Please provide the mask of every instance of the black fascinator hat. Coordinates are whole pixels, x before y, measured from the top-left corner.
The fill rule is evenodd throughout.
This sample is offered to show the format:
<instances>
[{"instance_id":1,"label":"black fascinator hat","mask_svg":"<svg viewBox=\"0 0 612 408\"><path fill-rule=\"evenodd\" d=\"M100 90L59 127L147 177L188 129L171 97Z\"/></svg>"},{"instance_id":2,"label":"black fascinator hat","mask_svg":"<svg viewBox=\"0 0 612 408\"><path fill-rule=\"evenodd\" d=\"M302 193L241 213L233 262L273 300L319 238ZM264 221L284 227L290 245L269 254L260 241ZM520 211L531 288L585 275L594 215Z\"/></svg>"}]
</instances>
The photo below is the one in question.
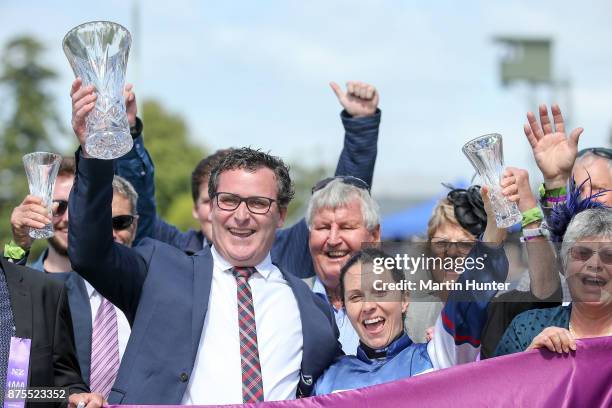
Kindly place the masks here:
<instances>
[{"instance_id":1,"label":"black fascinator hat","mask_svg":"<svg viewBox=\"0 0 612 408\"><path fill-rule=\"evenodd\" d=\"M484 207L483 201L480 192L480 186L476 185L471 186L466 189L456 188L449 184L442 184L446 187L450 189L447 198L454 208L454 213L457 220L462 227L476 237L483 233L486 227L487 221L487 216Z\"/></svg>"}]
</instances>

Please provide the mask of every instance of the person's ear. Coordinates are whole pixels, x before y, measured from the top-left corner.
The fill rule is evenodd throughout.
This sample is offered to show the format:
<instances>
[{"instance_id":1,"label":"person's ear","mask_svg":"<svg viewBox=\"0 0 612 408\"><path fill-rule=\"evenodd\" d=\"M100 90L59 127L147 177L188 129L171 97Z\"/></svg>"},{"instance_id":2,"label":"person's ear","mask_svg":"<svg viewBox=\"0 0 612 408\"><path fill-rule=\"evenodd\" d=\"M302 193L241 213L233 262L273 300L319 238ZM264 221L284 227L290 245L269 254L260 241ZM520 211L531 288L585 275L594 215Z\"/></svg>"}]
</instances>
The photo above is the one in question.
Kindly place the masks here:
<instances>
[{"instance_id":1,"label":"person's ear","mask_svg":"<svg viewBox=\"0 0 612 408\"><path fill-rule=\"evenodd\" d=\"M409 295L408 293L404 293L402 296L401 306L402 314L404 314L407 312L409 305L410 302Z\"/></svg>"},{"instance_id":2,"label":"person's ear","mask_svg":"<svg viewBox=\"0 0 612 408\"><path fill-rule=\"evenodd\" d=\"M380 224L378 224L371 232L372 239L373 241L371 242L378 242L380 241L381 233Z\"/></svg>"},{"instance_id":3,"label":"person's ear","mask_svg":"<svg viewBox=\"0 0 612 408\"><path fill-rule=\"evenodd\" d=\"M285 207L279 207L279 220L277 224L277 228L282 228L286 219L287 215L287 208Z\"/></svg>"}]
</instances>

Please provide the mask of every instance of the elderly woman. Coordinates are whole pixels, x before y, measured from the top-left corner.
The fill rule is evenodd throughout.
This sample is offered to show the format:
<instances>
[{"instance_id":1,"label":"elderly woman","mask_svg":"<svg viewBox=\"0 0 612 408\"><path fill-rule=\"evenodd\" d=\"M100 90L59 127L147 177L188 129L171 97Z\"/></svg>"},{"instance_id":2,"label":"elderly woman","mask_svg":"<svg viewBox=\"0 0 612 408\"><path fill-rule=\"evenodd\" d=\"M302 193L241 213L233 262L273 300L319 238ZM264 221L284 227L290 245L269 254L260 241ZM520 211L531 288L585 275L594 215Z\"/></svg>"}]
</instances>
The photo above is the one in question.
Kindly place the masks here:
<instances>
[{"instance_id":1,"label":"elderly woman","mask_svg":"<svg viewBox=\"0 0 612 408\"><path fill-rule=\"evenodd\" d=\"M505 333L496 350L496 355L503 355L531 349L546 348L553 352L566 353L576 349L575 340L581 338L595 337L612 335L612 209L603 207L586 210L575 215L566 230L561 248L561 257L573 302L569 305L546 309L540 309L524 312L515 318Z\"/></svg>"},{"instance_id":2,"label":"elderly woman","mask_svg":"<svg viewBox=\"0 0 612 408\"><path fill-rule=\"evenodd\" d=\"M478 237L486 229L487 219L478 185L466 189L451 189L447 196L439 201L433 211L428 223L427 233L429 254L435 256L443 258L450 257L454 258L466 256L472 248ZM431 339L434 324L443 307L448 295L447 289L433 292L420 292L411 294L416 300L406 314L405 325L410 336L414 341L421 342ZM418 280L429 279L439 283L455 281L459 275L454 269L433 268L421 271L414 277Z\"/></svg>"},{"instance_id":3,"label":"elderly woman","mask_svg":"<svg viewBox=\"0 0 612 408\"><path fill-rule=\"evenodd\" d=\"M378 270L374 267L380 264L380 260L389 258L384 252L372 248L359 251L342 267L340 275L340 293L350 321L359 336L360 341L356 356L343 356L320 377L315 386L315 394L319 395L383 383L475 360L479 351L480 333L485 322L488 302L495 294L496 290L483 290L476 293L468 291L451 292L445 305L436 322L436 336L428 343L414 343L404 331L404 314L409 308L409 300L402 286L405 281L403 272L394 267ZM483 263L481 267L467 268L457 282L477 281L483 283L504 282L508 269L508 262L501 244L506 232L498 229L492 221L484 233L485 241L496 245L476 243L468 256Z\"/></svg>"}]
</instances>

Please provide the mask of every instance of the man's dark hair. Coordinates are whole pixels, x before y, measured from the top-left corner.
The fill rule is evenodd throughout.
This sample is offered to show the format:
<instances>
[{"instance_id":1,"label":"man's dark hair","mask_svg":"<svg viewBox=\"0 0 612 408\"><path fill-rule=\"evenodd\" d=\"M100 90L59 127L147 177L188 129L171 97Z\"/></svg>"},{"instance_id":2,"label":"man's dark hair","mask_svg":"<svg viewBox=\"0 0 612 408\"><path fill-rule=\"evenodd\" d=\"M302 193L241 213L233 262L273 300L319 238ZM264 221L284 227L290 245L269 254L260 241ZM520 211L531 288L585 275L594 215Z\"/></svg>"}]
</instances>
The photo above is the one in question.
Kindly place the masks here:
<instances>
[{"instance_id":1,"label":"man's dark hair","mask_svg":"<svg viewBox=\"0 0 612 408\"><path fill-rule=\"evenodd\" d=\"M76 166L74 157L68 156L67 157L63 157L58 171L57 177L66 177L75 176L76 172Z\"/></svg>"},{"instance_id":2,"label":"man's dark hair","mask_svg":"<svg viewBox=\"0 0 612 408\"><path fill-rule=\"evenodd\" d=\"M200 161L192 172L191 181L191 185L192 195L194 203L197 203L200 193L200 187L202 183L209 180L212 170L234 149L230 148L228 149L221 149L206 157Z\"/></svg>"},{"instance_id":3,"label":"man's dark hair","mask_svg":"<svg viewBox=\"0 0 612 408\"><path fill-rule=\"evenodd\" d=\"M346 274L349 269L357 263L366 264L374 264L374 259L379 258L385 259L393 257L377 247L366 247L353 254L349 259L341 268L339 281L341 298L344 303L345 290L344 279ZM393 279L396 283L400 283L405 277L403 271L395 267L389 268L389 270Z\"/></svg>"},{"instance_id":4,"label":"man's dark hair","mask_svg":"<svg viewBox=\"0 0 612 408\"><path fill-rule=\"evenodd\" d=\"M274 172L277 183L277 203L280 208L287 208L294 195L294 188L289 173L289 169L280 158L263 152L259 150L244 147L237 149L232 149L228 155L212 170L209 180L208 187L209 195L212 199L217 191L220 173L236 169L243 169L252 172L265 167L270 169Z\"/></svg>"}]
</instances>

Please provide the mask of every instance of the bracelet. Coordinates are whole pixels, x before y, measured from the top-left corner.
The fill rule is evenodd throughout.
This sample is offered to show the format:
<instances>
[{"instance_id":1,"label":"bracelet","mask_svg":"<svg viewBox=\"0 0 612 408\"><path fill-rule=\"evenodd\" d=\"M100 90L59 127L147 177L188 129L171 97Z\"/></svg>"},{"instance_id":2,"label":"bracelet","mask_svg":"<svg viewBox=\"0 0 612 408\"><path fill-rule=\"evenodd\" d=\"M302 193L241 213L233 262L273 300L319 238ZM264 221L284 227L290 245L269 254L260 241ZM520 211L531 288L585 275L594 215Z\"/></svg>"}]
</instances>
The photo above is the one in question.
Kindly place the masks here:
<instances>
[{"instance_id":1,"label":"bracelet","mask_svg":"<svg viewBox=\"0 0 612 408\"><path fill-rule=\"evenodd\" d=\"M540 196L542 202L544 206L548 207L552 207L556 204L565 202L567 199L567 190L565 185L561 187L552 189L546 189L544 183L541 183L539 189Z\"/></svg>"},{"instance_id":2,"label":"bracelet","mask_svg":"<svg viewBox=\"0 0 612 408\"><path fill-rule=\"evenodd\" d=\"M5 244L4 249L4 256L7 258L11 259L20 260L24 258L27 254L29 252L25 250L18 245L12 240L9 243Z\"/></svg>"},{"instance_id":3,"label":"bracelet","mask_svg":"<svg viewBox=\"0 0 612 408\"><path fill-rule=\"evenodd\" d=\"M542 221L544 218L542 211L539 207L535 207L530 209L523 212L522 213L522 220L521 224L522 228L523 228L528 225L535 222Z\"/></svg>"},{"instance_id":4,"label":"bracelet","mask_svg":"<svg viewBox=\"0 0 612 408\"><path fill-rule=\"evenodd\" d=\"M523 229L522 231L522 235L520 238L520 242L526 242L531 240L537 237L548 237L548 232L545 228L537 227L539 228L527 229Z\"/></svg>"},{"instance_id":5,"label":"bracelet","mask_svg":"<svg viewBox=\"0 0 612 408\"><path fill-rule=\"evenodd\" d=\"M539 189L540 197L544 199L545 198L557 197L564 196L568 193L567 192L566 186L564 186L552 189L546 189L544 183L541 183Z\"/></svg>"}]
</instances>

